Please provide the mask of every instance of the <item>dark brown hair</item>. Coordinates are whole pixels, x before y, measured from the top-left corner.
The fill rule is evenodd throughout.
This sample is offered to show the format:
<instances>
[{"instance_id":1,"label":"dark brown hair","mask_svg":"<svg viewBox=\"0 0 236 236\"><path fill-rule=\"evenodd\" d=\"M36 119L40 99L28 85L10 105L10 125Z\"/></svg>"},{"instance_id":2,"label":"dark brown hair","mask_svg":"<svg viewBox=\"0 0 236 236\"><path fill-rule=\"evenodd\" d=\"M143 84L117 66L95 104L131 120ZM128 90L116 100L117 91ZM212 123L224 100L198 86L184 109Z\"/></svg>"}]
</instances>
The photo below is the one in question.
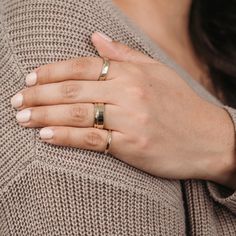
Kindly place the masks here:
<instances>
[{"instance_id":1,"label":"dark brown hair","mask_svg":"<svg viewBox=\"0 0 236 236\"><path fill-rule=\"evenodd\" d=\"M189 31L193 46L199 59L206 65L215 90L217 94L221 91L223 94L223 102L226 104L236 108L236 0L192 0L189 18Z\"/></svg>"}]
</instances>

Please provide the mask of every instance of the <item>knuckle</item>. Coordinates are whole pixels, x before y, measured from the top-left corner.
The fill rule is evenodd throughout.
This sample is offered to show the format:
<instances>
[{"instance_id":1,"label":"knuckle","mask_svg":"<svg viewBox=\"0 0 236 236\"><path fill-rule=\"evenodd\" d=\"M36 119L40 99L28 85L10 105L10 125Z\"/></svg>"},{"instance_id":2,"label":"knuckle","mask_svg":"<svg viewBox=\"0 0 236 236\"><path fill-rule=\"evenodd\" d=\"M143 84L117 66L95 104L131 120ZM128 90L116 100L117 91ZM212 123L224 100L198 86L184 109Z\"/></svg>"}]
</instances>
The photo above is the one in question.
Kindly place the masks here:
<instances>
[{"instance_id":1,"label":"knuckle","mask_svg":"<svg viewBox=\"0 0 236 236\"><path fill-rule=\"evenodd\" d=\"M144 150L144 151L148 149L149 149L150 145L150 139L148 138L149 137L143 136L139 138L138 141L138 145L137 145L139 149L140 150Z\"/></svg>"},{"instance_id":2,"label":"knuckle","mask_svg":"<svg viewBox=\"0 0 236 236\"><path fill-rule=\"evenodd\" d=\"M73 75L76 76L80 76L81 74L82 63L81 59L77 58L76 58L72 60L71 63L71 67L70 69Z\"/></svg>"},{"instance_id":3,"label":"knuckle","mask_svg":"<svg viewBox=\"0 0 236 236\"><path fill-rule=\"evenodd\" d=\"M85 136L84 140L85 144L85 146L94 147L94 146L96 147L100 147L102 145L103 141L101 135L100 136L97 132L93 131L89 131Z\"/></svg>"},{"instance_id":4,"label":"knuckle","mask_svg":"<svg viewBox=\"0 0 236 236\"><path fill-rule=\"evenodd\" d=\"M36 111L37 115L35 119L35 123L36 122L41 125L44 125L48 123L49 121L49 114L48 110L44 108L45 109L41 109L38 111Z\"/></svg>"},{"instance_id":5,"label":"knuckle","mask_svg":"<svg viewBox=\"0 0 236 236\"><path fill-rule=\"evenodd\" d=\"M135 64L127 62L124 66L125 66L128 73L129 73L135 77L135 80L137 76L139 78L142 71L140 68L142 66L140 65L137 66L137 64Z\"/></svg>"},{"instance_id":6,"label":"knuckle","mask_svg":"<svg viewBox=\"0 0 236 236\"><path fill-rule=\"evenodd\" d=\"M123 51L122 54L131 55L133 54L133 49L127 46L125 47L124 47L122 51Z\"/></svg>"},{"instance_id":7,"label":"knuckle","mask_svg":"<svg viewBox=\"0 0 236 236\"><path fill-rule=\"evenodd\" d=\"M34 87L27 88L27 89L23 91L24 103L25 106L31 106L29 105L33 104L37 105L39 102L38 100L39 92L38 86L34 86Z\"/></svg>"},{"instance_id":8,"label":"knuckle","mask_svg":"<svg viewBox=\"0 0 236 236\"><path fill-rule=\"evenodd\" d=\"M43 75L41 80L47 81L49 81L50 77L51 79L52 73L52 64L47 64L49 65L45 65L39 68L38 73L38 74L42 74ZM44 81L40 81L42 82Z\"/></svg>"},{"instance_id":9,"label":"knuckle","mask_svg":"<svg viewBox=\"0 0 236 236\"><path fill-rule=\"evenodd\" d=\"M79 104L72 106L70 113L72 119L76 121L82 122L85 121L85 120L88 116L88 109L86 107Z\"/></svg>"},{"instance_id":10,"label":"knuckle","mask_svg":"<svg viewBox=\"0 0 236 236\"><path fill-rule=\"evenodd\" d=\"M62 131L61 129L61 134L62 132L61 136L58 136L57 138L60 143L62 143L67 146L71 146L71 139L72 141L71 133L69 129L63 129Z\"/></svg>"},{"instance_id":11,"label":"knuckle","mask_svg":"<svg viewBox=\"0 0 236 236\"><path fill-rule=\"evenodd\" d=\"M85 67L86 69L86 65L87 67L90 62L91 64L91 58L87 57L82 57L84 58L78 58L72 59L71 64L71 69L70 67L73 76L77 77L81 77L84 70Z\"/></svg>"},{"instance_id":12,"label":"knuckle","mask_svg":"<svg viewBox=\"0 0 236 236\"><path fill-rule=\"evenodd\" d=\"M78 83L73 83L63 82L61 86L61 94L63 98L67 98L72 99L77 97L79 89L79 87Z\"/></svg>"},{"instance_id":13,"label":"knuckle","mask_svg":"<svg viewBox=\"0 0 236 236\"><path fill-rule=\"evenodd\" d=\"M146 113L141 113L143 114L139 114L137 117L137 120L138 124L145 125L145 126L149 124L151 120L151 116L150 115Z\"/></svg>"},{"instance_id":14,"label":"knuckle","mask_svg":"<svg viewBox=\"0 0 236 236\"><path fill-rule=\"evenodd\" d=\"M133 98L142 99L146 98L146 92L144 88L139 86L133 86L131 89L132 95L135 97Z\"/></svg>"}]
</instances>

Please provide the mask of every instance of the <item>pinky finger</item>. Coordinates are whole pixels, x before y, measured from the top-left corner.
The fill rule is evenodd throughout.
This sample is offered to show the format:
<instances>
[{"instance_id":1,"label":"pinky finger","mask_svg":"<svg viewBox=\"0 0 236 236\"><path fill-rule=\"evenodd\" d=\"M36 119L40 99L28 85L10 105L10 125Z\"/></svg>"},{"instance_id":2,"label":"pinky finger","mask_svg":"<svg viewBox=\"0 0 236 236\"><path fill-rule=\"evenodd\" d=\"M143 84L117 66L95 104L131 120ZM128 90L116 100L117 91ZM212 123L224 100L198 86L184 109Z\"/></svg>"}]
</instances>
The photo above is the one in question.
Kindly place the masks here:
<instances>
[{"instance_id":1,"label":"pinky finger","mask_svg":"<svg viewBox=\"0 0 236 236\"><path fill-rule=\"evenodd\" d=\"M56 145L72 147L84 149L94 150L95 151L104 152L106 148L107 142L108 131L103 129L91 128L82 128L66 127L59 126L55 127L47 127L40 130L40 136L42 141ZM112 131L112 139L111 144L109 148L109 153L116 153L115 150L119 149L119 144L121 141L123 134L116 131Z\"/></svg>"}]
</instances>

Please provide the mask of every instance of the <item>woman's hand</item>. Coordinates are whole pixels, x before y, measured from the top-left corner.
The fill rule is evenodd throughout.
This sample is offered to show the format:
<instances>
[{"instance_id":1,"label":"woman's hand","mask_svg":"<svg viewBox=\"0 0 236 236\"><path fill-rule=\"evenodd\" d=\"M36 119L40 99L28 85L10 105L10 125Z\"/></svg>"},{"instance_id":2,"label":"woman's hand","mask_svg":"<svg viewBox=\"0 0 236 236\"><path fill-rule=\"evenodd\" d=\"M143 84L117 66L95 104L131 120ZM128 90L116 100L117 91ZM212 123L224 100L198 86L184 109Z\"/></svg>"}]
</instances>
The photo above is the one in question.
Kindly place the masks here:
<instances>
[{"instance_id":1,"label":"woman's hand","mask_svg":"<svg viewBox=\"0 0 236 236\"><path fill-rule=\"evenodd\" d=\"M225 110L210 103L198 96L175 71L157 61L150 58L117 42L114 42L100 34L96 33L91 38L101 56L108 57L110 61L110 67L106 81L97 81L102 67L102 59L90 57L78 58L42 66L37 69L27 77L27 83L32 86L24 89L12 98L12 105L20 110L17 116L18 123L25 127L46 127L40 131L42 140L52 144L69 146L100 151L104 151L106 146L107 130L93 128L94 116L94 103L99 102L105 103L105 129L112 129L112 141L109 152L121 160L133 166L156 176L177 179L194 178L212 180L226 185L236 168L234 150L234 126L229 116Z\"/></svg>"}]
</instances>

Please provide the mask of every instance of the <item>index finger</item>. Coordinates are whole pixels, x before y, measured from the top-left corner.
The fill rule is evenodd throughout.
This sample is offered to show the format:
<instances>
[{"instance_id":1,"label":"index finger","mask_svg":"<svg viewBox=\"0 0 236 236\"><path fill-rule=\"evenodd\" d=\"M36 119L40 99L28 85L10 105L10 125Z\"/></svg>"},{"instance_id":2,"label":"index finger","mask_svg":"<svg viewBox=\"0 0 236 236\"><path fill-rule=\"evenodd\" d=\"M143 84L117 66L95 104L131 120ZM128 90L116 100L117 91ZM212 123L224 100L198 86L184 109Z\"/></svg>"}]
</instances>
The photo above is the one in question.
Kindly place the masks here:
<instances>
[{"instance_id":1,"label":"index finger","mask_svg":"<svg viewBox=\"0 0 236 236\"><path fill-rule=\"evenodd\" d=\"M79 58L75 58L64 61L61 61L53 63L40 66L31 73L26 77L26 86L32 86L38 84L38 85L51 83L60 82L68 80L98 80L99 76L101 72L103 63L103 59L99 57L81 57ZM114 73L116 71L113 67L117 67L118 62L110 61L110 66L109 70L107 74L107 80L112 79L116 77Z\"/></svg>"}]
</instances>

